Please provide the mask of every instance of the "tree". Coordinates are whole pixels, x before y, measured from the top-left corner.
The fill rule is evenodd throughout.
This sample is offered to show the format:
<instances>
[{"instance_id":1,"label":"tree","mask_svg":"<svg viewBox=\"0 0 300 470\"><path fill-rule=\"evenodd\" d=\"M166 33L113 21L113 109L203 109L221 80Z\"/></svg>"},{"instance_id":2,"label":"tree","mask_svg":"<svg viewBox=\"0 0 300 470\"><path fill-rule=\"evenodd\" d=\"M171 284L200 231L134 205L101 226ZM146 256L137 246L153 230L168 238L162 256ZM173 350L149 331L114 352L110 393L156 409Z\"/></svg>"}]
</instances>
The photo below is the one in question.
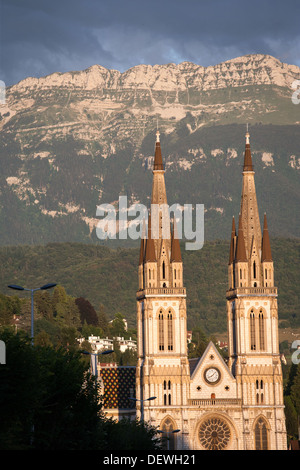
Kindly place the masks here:
<instances>
[{"instance_id":1,"label":"tree","mask_svg":"<svg viewBox=\"0 0 300 470\"><path fill-rule=\"evenodd\" d=\"M79 310L77 306L73 297L67 295L64 287L60 286L56 286L54 290L52 300L55 320L62 326L66 326L78 328L80 325L80 317Z\"/></svg>"},{"instance_id":2,"label":"tree","mask_svg":"<svg viewBox=\"0 0 300 470\"><path fill-rule=\"evenodd\" d=\"M98 319L98 323L105 335L108 331L108 323L106 315L105 308L102 303L99 307Z\"/></svg>"},{"instance_id":3,"label":"tree","mask_svg":"<svg viewBox=\"0 0 300 470\"><path fill-rule=\"evenodd\" d=\"M40 316L49 320L53 320L53 309L51 296L49 292L47 291L37 291L35 295L34 302L37 312L38 316Z\"/></svg>"},{"instance_id":4,"label":"tree","mask_svg":"<svg viewBox=\"0 0 300 470\"><path fill-rule=\"evenodd\" d=\"M112 336L126 337L126 332L124 318L122 314L121 313L117 313L116 312L115 317L111 324L110 328Z\"/></svg>"},{"instance_id":5,"label":"tree","mask_svg":"<svg viewBox=\"0 0 300 470\"><path fill-rule=\"evenodd\" d=\"M12 328L0 329L0 337L6 343L7 357L7 364L0 368L0 450L92 450L111 449L138 450L159 448L155 429L144 422L124 420L118 423L107 418L99 401L99 387L94 378L89 372L89 363L79 352L45 346L32 346L29 336L22 332L15 334Z\"/></svg>"},{"instance_id":6,"label":"tree","mask_svg":"<svg viewBox=\"0 0 300 470\"><path fill-rule=\"evenodd\" d=\"M190 358L201 357L207 347L208 341L204 333L201 328L194 328L192 331L192 342L190 346L189 344L189 356Z\"/></svg>"},{"instance_id":7,"label":"tree","mask_svg":"<svg viewBox=\"0 0 300 470\"><path fill-rule=\"evenodd\" d=\"M294 406L290 396L285 396L284 399L285 410L286 426L287 434L289 438L297 438L298 436L298 422L297 413Z\"/></svg>"},{"instance_id":8,"label":"tree","mask_svg":"<svg viewBox=\"0 0 300 470\"><path fill-rule=\"evenodd\" d=\"M94 308L90 302L86 299L79 297L80 298L76 298L75 302L79 310L81 323L83 324L86 321L87 324L90 325L98 326L99 324L98 320L98 316Z\"/></svg>"},{"instance_id":9,"label":"tree","mask_svg":"<svg viewBox=\"0 0 300 470\"><path fill-rule=\"evenodd\" d=\"M108 435L109 447L110 451L121 450L157 450L161 449L161 440L157 433L156 428L150 425L149 423L137 420L132 421L129 419L125 418L117 422L110 420L106 423L105 430Z\"/></svg>"},{"instance_id":10,"label":"tree","mask_svg":"<svg viewBox=\"0 0 300 470\"><path fill-rule=\"evenodd\" d=\"M49 347L31 346L29 337L22 333L14 334L8 330L1 331L1 339L5 341L7 353L7 365L0 369L0 412L1 416L0 425L0 441L2 449L43 449L47 450L72 449L97 449L99 445L99 440L103 439L103 425L105 421L101 413L101 406L98 401L97 390L94 378L87 372L89 364L82 360L80 353Z\"/></svg>"},{"instance_id":11,"label":"tree","mask_svg":"<svg viewBox=\"0 0 300 470\"><path fill-rule=\"evenodd\" d=\"M290 396L298 416L300 416L300 366L298 363L297 367L297 371L294 377L293 385L291 387L291 391Z\"/></svg>"}]
</instances>

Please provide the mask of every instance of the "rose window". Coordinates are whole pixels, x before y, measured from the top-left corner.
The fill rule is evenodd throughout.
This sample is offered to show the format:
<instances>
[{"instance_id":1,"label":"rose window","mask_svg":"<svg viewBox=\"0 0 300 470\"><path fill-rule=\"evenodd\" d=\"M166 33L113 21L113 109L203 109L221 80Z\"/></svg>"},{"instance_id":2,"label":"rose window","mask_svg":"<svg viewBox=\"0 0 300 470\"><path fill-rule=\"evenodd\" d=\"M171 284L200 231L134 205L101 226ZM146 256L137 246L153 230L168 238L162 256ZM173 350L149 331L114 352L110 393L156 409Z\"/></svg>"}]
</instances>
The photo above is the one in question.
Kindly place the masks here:
<instances>
[{"instance_id":1,"label":"rose window","mask_svg":"<svg viewBox=\"0 0 300 470\"><path fill-rule=\"evenodd\" d=\"M221 419L217 417L213 417L206 420L202 423L199 429L199 437L201 445L207 450L222 450L226 448L230 440L230 431L229 427L226 422Z\"/></svg>"}]
</instances>

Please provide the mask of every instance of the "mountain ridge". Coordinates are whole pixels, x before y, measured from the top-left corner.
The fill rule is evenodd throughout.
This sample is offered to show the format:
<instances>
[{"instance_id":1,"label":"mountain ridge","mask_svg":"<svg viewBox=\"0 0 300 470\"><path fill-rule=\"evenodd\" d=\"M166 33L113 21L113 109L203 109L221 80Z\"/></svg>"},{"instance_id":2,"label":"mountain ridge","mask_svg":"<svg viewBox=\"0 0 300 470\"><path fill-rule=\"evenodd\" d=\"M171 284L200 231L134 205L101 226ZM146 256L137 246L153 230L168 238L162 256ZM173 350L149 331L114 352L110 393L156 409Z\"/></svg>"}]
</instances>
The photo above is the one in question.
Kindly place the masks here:
<instances>
[{"instance_id":1,"label":"mountain ridge","mask_svg":"<svg viewBox=\"0 0 300 470\"><path fill-rule=\"evenodd\" d=\"M221 62L215 65L206 66L202 66L189 61L184 61L178 64L172 62L164 64L148 65L150 64L141 64L131 67L123 72L121 72L116 69L110 69L98 64L95 64L81 71L59 72L55 72L39 78L33 77L27 77L8 88L22 89L34 84L46 84L52 78L51 86L61 86L67 83L63 80L59 81L70 76L74 79L85 75L107 76L111 79L114 86L123 84L121 78L124 78L125 85L128 84L128 79L134 75L139 77L148 75L150 70L155 73L169 69L181 73L186 73L191 72L201 74L205 77L209 77L211 71L219 71L224 73L229 70L231 64L235 65L240 64L236 68L237 70L242 68L241 64L248 64L248 70L254 70L253 64L258 65L271 69L271 78L269 73L268 75L269 79L274 78L273 84L281 86L290 86L293 80L298 78L300 71L300 67L292 64L284 63L270 55L258 54L250 54ZM98 83L92 80L87 79L82 82L74 80L75 84L82 85L85 89L96 88L104 84L108 87L108 82L102 80ZM278 69L285 70L285 75L290 74L284 82L277 73L272 73L272 68L278 72ZM201 81L194 82L199 86ZM162 82L166 87L168 82ZM131 87L133 83L129 81ZM139 76L138 72L141 72Z\"/></svg>"},{"instance_id":2,"label":"mountain ridge","mask_svg":"<svg viewBox=\"0 0 300 470\"><path fill-rule=\"evenodd\" d=\"M246 122L250 125L251 145L257 171L258 191L261 184L272 193L273 201L267 199L271 227L276 222L276 236L300 237L297 210L300 204L299 172L300 168L300 107L292 103L292 82L300 76L300 67L282 63L274 57L254 54L223 62L215 66L204 67L188 62L160 65L137 65L122 73L96 65L79 72L56 73L40 78L27 78L7 89L6 104L0 106L0 130L1 134L0 155L1 181L0 200L0 244L15 243L41 243L53 241L97 241L95 234L97 205L103 203L115 204L121 194L128 196L129 204L135 202L148 203L151 189L151 163L153 158L156 127L160 129L163 155L168 183L168 200L180 203L204 203L206 208L208 236L211 240L222 236L233 213L239 209L241 168ZM236 187L232 187L232 177L236 182Z\"/></svg>"}]
</instances>

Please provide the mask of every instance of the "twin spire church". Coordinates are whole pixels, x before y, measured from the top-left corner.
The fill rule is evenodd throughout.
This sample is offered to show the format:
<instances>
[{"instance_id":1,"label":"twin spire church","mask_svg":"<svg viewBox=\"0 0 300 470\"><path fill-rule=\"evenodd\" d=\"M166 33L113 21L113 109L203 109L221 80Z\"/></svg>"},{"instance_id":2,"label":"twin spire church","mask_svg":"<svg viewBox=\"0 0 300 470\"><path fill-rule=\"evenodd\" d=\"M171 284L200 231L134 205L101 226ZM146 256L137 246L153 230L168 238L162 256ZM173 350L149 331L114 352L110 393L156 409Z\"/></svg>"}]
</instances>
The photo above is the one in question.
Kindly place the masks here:
<instances>
[{"instance_id":1,"label":"twin spire church","mask_svg":"<svg viewBox=\"0 0 300 470\"><path fill-rule=\"evenodd\" d=\"M167 202L163 162L159 134L157 133L153 171L151 207L155 204L158 209L158 237L153 237L150 211L148 222L147 237L142 238L138 270L139 288L136 295L137 306L138 360L136 371L136 397L138 401L137 416L162 430L169 438L169 448L201 450L286 450L286 438L282 375L279 351L278 326L277 289L274 285L274 271L266 215L262 234L256 195L254 176L248 132L247 131L242 180L242 190L241 205L237 228L233 217L228 268L227 312L228 334L228 362L224 361L214 344L210 342L201 358L189 360L187 348L187 327L186 290L184 286L183 266L179 242L174 225L168 220L170 237L161 236L165 214L162 208Z\"/></svg>"}]
</instances>

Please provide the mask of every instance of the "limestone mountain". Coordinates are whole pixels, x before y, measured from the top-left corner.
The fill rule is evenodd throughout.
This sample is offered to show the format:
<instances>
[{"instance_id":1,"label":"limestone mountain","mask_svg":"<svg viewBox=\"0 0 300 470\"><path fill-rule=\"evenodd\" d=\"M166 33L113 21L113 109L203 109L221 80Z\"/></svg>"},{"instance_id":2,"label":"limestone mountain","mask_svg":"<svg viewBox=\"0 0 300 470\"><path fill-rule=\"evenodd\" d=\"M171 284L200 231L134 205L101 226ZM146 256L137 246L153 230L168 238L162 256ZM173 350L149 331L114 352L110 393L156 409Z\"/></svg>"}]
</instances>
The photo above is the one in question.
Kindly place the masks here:
<instances>
[{"instance_id":1,"label":"limestone mountain","mask_svg":"<svg viewBox=\"0 0 300 470\"><path fill-rule=\"evenodd\" d=\"M189 62L152 66L139 64L123 73L95 65L83 71L53 74L39 78L29 77L6 89L6 104L0 106L0 127L1 133L0 156L1 173L0 200L0 244L41 243L52 241L96 241L95 228L97 224L96 207L102 203L116 204L120 195L128 195L128 205L138 201L149 205L156 127L159 126L163 156L165 165L169 204L205 204L205 237L209 239L230 237L232 215L238 213L240 201L240 180L245 142L246 122L249 128L258 197L264 202L261 209L268 212L269 232L274 236L299 237L300 178L300 105L292 103L293 83L300 78L300 67L285 64L270 56L260 55L248 55L205 68Z\"/></svg>"}]
</instances>

